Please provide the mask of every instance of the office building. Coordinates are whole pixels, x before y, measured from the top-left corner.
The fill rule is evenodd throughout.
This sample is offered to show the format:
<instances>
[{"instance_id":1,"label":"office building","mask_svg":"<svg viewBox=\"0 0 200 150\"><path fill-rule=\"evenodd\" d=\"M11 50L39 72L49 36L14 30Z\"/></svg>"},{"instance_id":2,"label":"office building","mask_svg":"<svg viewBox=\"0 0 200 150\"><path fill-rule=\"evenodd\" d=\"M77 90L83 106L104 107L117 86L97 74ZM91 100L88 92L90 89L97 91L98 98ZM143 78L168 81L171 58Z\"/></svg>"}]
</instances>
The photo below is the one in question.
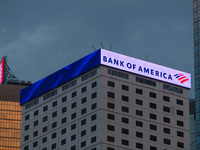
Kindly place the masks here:
<instances>
[{"instance_id":1,"label":"office building","mask_svg":"<svg viewBox=\"0 0 200 150\"><path fill-rule=\"evenodd\" d=\"M20 103L22 107L22 119L21 150L123 150L181 150L190 148L189 123L189 104L190 74L180 71L137 59L102 49L100 49L37 82L21 91L20 98Z\"/></svg>"}]
</instances>

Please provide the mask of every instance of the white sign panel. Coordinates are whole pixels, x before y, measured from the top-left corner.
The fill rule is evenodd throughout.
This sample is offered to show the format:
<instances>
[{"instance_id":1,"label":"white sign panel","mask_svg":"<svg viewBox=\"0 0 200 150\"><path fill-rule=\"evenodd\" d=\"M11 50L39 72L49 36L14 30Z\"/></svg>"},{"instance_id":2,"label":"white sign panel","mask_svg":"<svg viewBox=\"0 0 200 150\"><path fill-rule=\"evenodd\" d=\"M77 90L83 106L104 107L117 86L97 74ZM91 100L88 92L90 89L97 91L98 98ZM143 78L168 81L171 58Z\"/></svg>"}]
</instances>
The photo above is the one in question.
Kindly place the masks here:
<instances>
[{"instance_id":1,"label":"white sign panel","mask_svg":"<svg viewBox=\"0 0 200 150\"><path fill-rule=\"evenodd\" d=\"M101 64L115 68L130 72L144 76L159 80L170 83L188 88L191 88L191 75L188 73L166 67L152 63L145 61L137 59L127 56L109 51L102 49L101 50Z\"/></svg>"}]
</instances>

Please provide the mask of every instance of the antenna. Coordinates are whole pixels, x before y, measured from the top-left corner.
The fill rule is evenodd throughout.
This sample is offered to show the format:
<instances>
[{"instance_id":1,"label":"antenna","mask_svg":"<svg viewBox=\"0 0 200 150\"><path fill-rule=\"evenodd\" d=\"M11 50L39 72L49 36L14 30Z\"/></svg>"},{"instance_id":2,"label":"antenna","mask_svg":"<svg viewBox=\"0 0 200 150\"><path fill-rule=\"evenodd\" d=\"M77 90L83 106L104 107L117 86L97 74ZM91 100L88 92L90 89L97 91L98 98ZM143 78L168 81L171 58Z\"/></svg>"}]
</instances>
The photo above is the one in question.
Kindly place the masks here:
<instances>
[{"instance_id":1,"label":"antenna","mask_svg":"<svg viewBox=\"0 0 200 150\"><path fill-rule=\"evenodd\" d=\"M104 49L103 43L101 41L101 47Z\"/></svg>"},{"instance_id":2,"label":"antenna","mask_svg":"<svg viewBox=\"0 0 200 150\"><path fill-rule=\"evenodd\" d=\"M92 49L93 48L95 52L96 50L94 46L93 45Z\"/></svg>"}]
</instances>

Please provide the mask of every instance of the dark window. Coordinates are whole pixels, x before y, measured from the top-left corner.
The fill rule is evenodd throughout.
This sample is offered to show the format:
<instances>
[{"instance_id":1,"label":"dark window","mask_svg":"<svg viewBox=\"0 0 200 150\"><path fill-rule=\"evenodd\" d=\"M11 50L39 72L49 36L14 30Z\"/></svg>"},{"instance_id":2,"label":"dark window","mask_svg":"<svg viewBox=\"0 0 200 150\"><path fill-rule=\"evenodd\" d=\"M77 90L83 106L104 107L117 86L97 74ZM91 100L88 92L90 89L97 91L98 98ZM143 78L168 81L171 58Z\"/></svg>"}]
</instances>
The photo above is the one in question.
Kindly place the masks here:
<instances>
[{"instance_id":1,"label":"dark window","mask_svg":"<svg viewBox=\"0 0 200 150\"><path fill-rule=\"evenodd\" d=\"M66 128L65 128L61 130L61 135L65 134L66 132Z\"/></svg>"},{"instance_id":2,"label":"dark window","mask_svg":"<svg viewBox=\"0 0 200 150\"><path fill-rule=\"evenodd\" d=\"M107 107L111 109L115 109L115 104L111 103L108 102L107 105Z\"/></svg>"},{"instance_id":3,"label":"dark window","mask_svg":"<svg viewBox=\"0 0 200 150\"><path fill-rule=\"evenodd\" d=\"M71 125L71 130L77 129L76 128L76 123L75 123Z\"/></svg>"},{"instance_id":4,"label":"dark window","mask_svg":"<svg viewBox=\"0 0 200 150\"><path fill-rule=\"evenodd\" d=\"M81 111L81 115L85 114L86 112L86 108L83 108Z\"/></svg>"},{"instance_id":5,"label":"dark window","mask_svg":"<svg viewBox=\"0 0 200 150\"><path fill-rule=\"evenodd\" d=\"M82 81L84 81L89 78L97 74L97 70L94 70L82 76Z\"/></svg>"},{"instance_id":6,"label":"dark window","mask_svg":"<svg viewBox=\"0 0 200 150\"><path fill-rule=\"evenodd\" d=\"M183 121L181 121L177 120L177 125L183 127L184 125Z\"/></svg>"},{"instance_id":7,"label":"dark window","mask_svg":"<svg viewBox=\"0 0 200 150\"><path fill-rule=\"evenodd\" d=\"M143 105L143 101L138 99L136 99L136 103L137 105L141 105L142 106Z\"/></svg>"},{"instance_id":8,"label":"dark window","mask_svg":"<svg viewBox=\"0 0 200 150\"><path fill-rule=\"evenodd\" d=\"M129 123L129 119L128 118L122 117L122 122L128 124Z\"/></svg>"},{"instance_id":9,"label":"dark window","mask_svg":"<svg viewBox=\"0 0 200 150\"><path fill-rule=\"evenodd\" d=\"M140 143L136 143L136 148L141 149L143 149L143 144Z\"/></svg>"},{"instance_id":10,"label":"dark window","mask_svg":"<svg viewBox=\"0 0 200 150\"><path fill-rule=\"evenodd\" d=\"M48 110L48 106L44 106L43 108L43 112L47 111Z\"/></svg>"},{"instance_id":11,"label":"dark window","mask_svg":"<svg viewBox=\"0 0 200 150\"><path fill-rule=\"evenodd\" d=\"M96 120L97 116L96 114L95 114L91 116L91 121Z\"/></svg>"},{"instance_id":12,"label":"dark window","mask_svg":"<svg viewBox=\"0 0 200 150\"><path fill-rule=\"evenodd\" d=\"M107 125L107 130L111 131L115 131L115 127L112 125Z\"/></svg>"},{"instance_id":13,"label":"dark window","mask_svg":"<svg viewBox=\"0 0 200 150\"><path fill-rule=\"evenodd\" d=\"M115 116L111 114L107 114L107 119L114 120L115 120Z\"/></svg>"},{"instance_id":14,"label":"dark window","mask_svg":"<svg viewBox=\"0 0 200 150\"><path fill-rule=\"evenodd\" d=\"M115 87L115 83L111 81L109 81L108 80L107 85L111 87Z\"/></svg>"},{"instance_id":15,"label":"dark window","mask_svg":"<svg viewBox=\"0 0 200 150\"><path fill-rule=\"evenodd\" d=\"M52 91L49 93L43 96L43 100L45 100L51 97L52 97L57 94L57 89L53 91Z\"/></svg>"},{"instance_id":16,"label":"dark window","mask_svg":"<svg viewBox=\"0 0 200 150\"><path fill-rule=\"evenodd\" d=\"M91 95L91 99L93 99L97 97L97 93L96 92Z\"/></svg>"},{"instance_id":17,"label":"dark window","mask_svg":"<svg viewBox=\"0 0 200 150\"><path fill-rule=\"evenodd\" d=\"M176 104L181 105L183 105L183 101L178 99L176 100Z\"/></svg>"},{"instance_id":18,"label":"dark window","mask_svg":"<svg viewBox=\"0 0 200 150\"><path fill-rule=\"evenodd\" d=\"M38 120L37 120L35 121L34 121L33 125L34 123L34 127L38 125Z\"/></svg>"},{"instance_id":19,"label":"dark window","mask_svg":"<svg viewBox=\"0 0 200 150\"><path fill-rule=\"evenodd\" d=\"M98 150L96 148L92 148L91 150Z\"/></svg>"},{"instance_id":20,"label":"dark window","mask_svg":"<svg viewBox=\"0 0 200 150\"><path fill-rule=\"evenodd\" d=\"M108 147L107 146L107 150L116 150L114 148Z\"/></svg>"},{"instance_id":21,"label":"dark window","mask_svg":"<svg viewBox=\"0 0 200 150\"><path fill-rule=\"evenodd\" d=\"M143 122L140 121L136 121L136 126L141 127L143 127Z\"/></svg>"},{"instance_id":22,"label":"dark window","mask_svg":"<svg viewBox=\"0 0 200 150\"><path fill-rule=\"evenodd\" d=\"M143 133L140 132L136 132L136 137L141 138L143 138Z\"/></svg>"},{"instance_id":23,"label":"dark window","mask_svg":"<svg viewBox=\"0 0 200 150\"><path fill-rule=\"evenodd\" d=\"M177 132L177 136L182 137L184 137L184 132L178 131Z\"/></svg>"},{"instance_id":24,"label":"dark window","mask_svg":"<svg viewBox=\"0 0 200 150\"><path fill-rule=\"evenodd\" d=\"M26 125L25 127L25 131L29 130L29 125Z\"/></svg>"},{"instance_id":25,"label":"dark window","mask_svg":"<svg viewBox=\"0 0 200 150\"><path fill-rule=\"evenodd\" d=\"M93 110L97 108L97 103L95 103L91 105L91 110Z\"/></svg>"},{"instance_id":26,"label":"dark window","mask_svg":"<svg viewBox=\"0 0 200 150\"><path fill-rule=\"evenodd\" d=\"M51 145L51 148L52 150L56 148L56 143L55 143Z\"/></svg>"},{"instance_id":27,"label":"dark window","mask_svg":"<svg viewBox=\"0 0 200 150\"><path fill-rule=\"evenodd\" d=\"M170 139L165 139L164 137L164 144L166 144L170 145L171 143Z\"/></svg>"},{"instance_id":28,"label":"dark window","mask_svg":"<svg viewBox=\"0 0 200 150\"><path fill-rule=\"evenodd\" d=\"M34 137L38 135L38 131L34 131L36 132L33 132L33 137Z\"/></svg>"},{"instance_id":29,"label":"dark window","mask_svg":"<svg viewBox=\"0 0 200 150\"><path fill-rule=\"evenodd\" d=\"M107 141L111 142L115 142L115 138L111 136L107 136Z\"/></svg>"},{"instance_id":30,"label":"dark window","mask_svg":"<svg viewBox=\"0 0 200 150\"><path fill-rule=\"evenodd\" d=\"M43 117L43 122L46 122L48 120L48 116L44 116L46 117Z\"/></svg>"},{"instance_id":31,"label":"dark window","mask_svg":"<svg viewBox=\"0 0 200 150\"><path fill-rule=\"evenodd\" d=\"M47 137L43 137L45 138L42 138L42 143L48 142L47 141Z\"/></svg>"},{"instance_id":32,"label":"dark window","mask_svg":"<svg viewBox=\"0 0 200 150\"><path fill-rule=\"evenodd\" d=\"M157 148L153 146L150 146L150 150L157 150Z\"/></svg>"},{"instance_id":33,"label":"dark window","mask_svg":"<svg viewBox=\"0 0 200 150\"><path fill-rule=\"evenodd\" d=\"M81 148L86 146L86 141L82 141L84 142L81 142Z\"/></svg>"},{"instance_id":34,"label":"dark window","mask_svg":"<svg viewBox=\"0 0 200 150\"><path fill-rule=\"evenodd\" d=\"M143 90L141 89L136 88L136 93L142 95L143 94Z\"/></svg>"},{"instance_id":35,"label":"dark window","mask_svg":"<svg viewBox=\"0 0 200 150\"><path fill-rule=\"evenodd\" d=\"M175 87L169 85L163 84L163 89L164 89L178 93L183 94L183 89Z\"/></svg>"},{"instance_id":36,"label":"dark window","mask_svg":"<svg viewBox=\"0 0 200 150\"><path fill-rule=\"evenodd\" d=\"M81 91L83 93L87 91L87 87L86 86L82 88Z\"/></svg>"},{"instance_id":37,"label":"dark window","mask_svg":"<svg viewBox=\"0 0 200 150\"><path fill-rule=\"evenodd\" d=\"M52 123L52 129L56 127L57 127L57 122L53 122L55 123Z\"/></svg>"},{"instance_id":38,"label":"dark window","mask_svg":"<svg viewBox=\"0 0 200 150\"><path fill-rule=\"evenodd\" d=\"M84 131L81 131L81 137L85 136L86 134L86 130L82 130Z\"/></svg>"},{"instance_id":39,"label":"dark window","mask_svg":"<svg viewBox=\"0 0 200 150\"><path fill-rule=\"evenodd\" d=\"M48 128L46 127L48 126L44 127L43 128L43 133L46 132Z\"/></svg>"},{"instance_id":40,"label":"dark window","mask_svg":"<svg viewBox=\"0 0 200 150\"><path fill-rule=\"evenodd\" d=\"M29 139L29 135L27 135L24 137L24 141L30 140Z\"/></svg>"},{"instance_id":41,"label":"dark window","mask_svg":"<svg viewBox=\"0 0 200 150\"><path fill-rule=\"evenodd\" d=\"M65 145L66 143L66 139L62 139L64 140L61 140L61 145Z\"/></svg>"},{"instance_id":42,"label":"dark window","mask_svg":"<svg viewBox=\"0 0 200 150\"><path fill-rule=\"evenodd\" d=\"M109 69L108 70L108 74L118 77L126 79L129 79L129 75L121 72Z\"/></svg>"},{"instance_id":43,"label":"dark window","mask_svg":"<svg viewBox=\"0 0 200 150\"><path fill-rule=\"evenodd\" d=\"M46 147L41 150L47 150L47 147Z\"/></svg>"},{"instance_id":44,"label":"dark window","mask_svg":"<svg viewBox=\"0 0 200 150\"><path fill-rule=\"evenodd\" d=\"M96 125L95 125L91 127L91 132L97 131L96 130Z\"/></svg>"},{"instance_id":45,"label":"dark window","mask_svg":"<svg viewBox=\"0 0 200 150\"><path fill-rule=\"evenodd\" d=\"M163 132L167 134L170 134L170 129L168 128L163 128Z\"/></svg>"},{"instance_id":46,"label":"dark window","mask_svg":"<svg viewBox=\"0 0 200 150\"><path fill-rule=\"evenodd\" d=\"M33 142L33 148L38 146L38 141L34 141L36 142Z\"/></svg>"},{"instance_id":47,"label":"dark window","mask_svg":"<svg viewBox=\"0 0 200 150\"><path fill-rule=\"evenodd\" d=\"M55 101L52 103L52 107L58 106L57 105L57 101Z\"/></svg>"},{"instance_id":48,"label":"dark window","mask_svg":"<svg viewBox=\"0 0 200 150\"><path fill-rule=\"evenodd\" d=\"M165 106L163 106L163 111L166 112L170 112L170 108Z\"/></svg>"},{"instance_id":49,"label":"dark window","mask_svg":"<svg viewBox=\"0 0 200 150\"><path fill-rule=\"evenodd\" d=\"M24 147L24 150L29 150L29 146L28 145Z\"/></svg>"},{"instance_id":50,"label":"dark window","mask_svg":"<svg viewBox=\"0 0 200 150\"><path fill-rule=\"evenodd\" d=\"M97 86L97 82L96 81L92 83L91 87L93 88Z\"/></svg>"},{"instance_id":51,"label":"dark window","mask_svg":"<svg viewBox=\"0 0 200 150\"><path fill-rule=\"evenodd\" d=\"M76 150L76 145L75 145L71 147L71 150Z\"/></svg>"},{"instance_id":52,"label":"dark window","mask_svg":"<svg viewBox=\"0 0 200 150\"><path fill-rule=\"evenodd\" d=\"M75 119L76 117L76 113L72 113L74 114L71 114L71 119Z\"/></svg>"},{"instance_id":53,"label":"dark window","mask_svg":"<svg viewBox=\"0 0 200 150\"><path fill-rule=\"evenodd\" d=\"M129 101L129 97L127 96L122 95L122 101L128 102Z\"/></svg>"},{"instance_id":54,"label":"dark window","mask_svg":"<svg viewBox=\"0 0 200 150\"><path fill-rule=\"evenodd\" d=\"M170 102L170 97L166 96L163 96L163 101Z\"/></svg>"},{"instance_id":55,"label":"dark window","mask_svg":"<svg viewBox=\"0 0 200 150\"><path fill-rule=\"evenodd\" d=\"M86 124L86 119L82 119L84 120L81 120L81 126Z\"/></svg>"},{"instance_id":56,"label":"dark window","mask_svg":"<svg viewBox=\"0 0 200 150\"><path fill-rule=\"evenodd\" d=\"M66 102L67 100L67 96L64 96L62 99L62 103Z\"/></svg>"},{"instance_id":57,"label":"dark window","mask_svg":"<svg viewBox=\"0 0 200 150\"><path fill-rule=\"evenodd\" d=\"M97 142L96 141L96 136L91 138L91 143Z\"/></svg>"},{"instance_id":58,"label":"dark window","mask_svg":"<svg viewBox=\"0 0 200 150\"><path fill-rule=\"evenodd\" d=\"M129 145L129 141L127 140L122 139L122 145L130 146Z\"/></svg>"},{"instance_id":59,"label":"dark window","mask_svg":"<svg viewBox=\"0 0 200 150\"><path fill-rule=\"evenodd\" d=\"M136 115L139 116L143 116L143 112L139 110L136 110Z\"/></svg>"},{"instance_id":60,"label":"dark window","mask_svg":"<svg viewBox=\"0 0 200 150\"><path fill-rule=\"evenodd\" d=\"M28 115L25 116L25 121L29 119L30 117L29 113Z\"/></svg>"},{"instance_id":61,"label":"dark window","mask_svg":"<svg viewBox=\"0 0 200 150\"><path fill-rule=\"evenodd\" d=\"M71 141L74 141L76 138L76 134L75 134L71 136Z\"/></svg>"},{"instance_id":62,"label":"dark window","mask_svg":"<svg viewBox=\"0 0 200 150\"><path fill-rule=\"evenodd\" d=\"M128 135L129 135L129 130L124 128L122 128L122 133Z\"/></svg>"},{"instance_id":63,"label":"dark window","mask_svg":"<svg viewBox=\"0 0 200 150\"><path fill-rule=\"evenodd\" d=\"M184 143L180 142L177 142L177 147L184 148Z\"/></svg>"},{"instance_id":64,"label":"dark window","mask_svg":"<svg viewBox=\"0 0 200 150\"><path fill-rule=\"evenodd\" d=\"M52 113L52 118L56 117L57 115L57 111L56 111Z\"/></svg>"},{"instance_id":65,"label":"dark window","mask_svg":"<svg viewBox=\"0 0 200 150\"><path fill-rule=\"evenodd\" d=\"M63 119L62 117L61 123L63 124L67 122L67 118L65 116Z\"/></svg>"},{"instance_id":66,"label":"dark window","mask_svg":"<svg viewBox=\"0 0 200 150\"><path fill-rule=\"evenodd\" d=\"M53 139L57 137L57 133L56 132L52 134L51 137Z\"/></svg>"},{"instance_id":67,"label":"dark window","mask_svg":"<svg viewBox=\"0 0 200 150\"><path fill-rule=\"evenodd\" d=\"M182 116L183 116L183 111L179 110L177 110L177 115Z\"/></svg>"},{"instance_id":68,"label":"dark window","mask_svg":"<svg viewBox=\"0 0 200 150\"><path fill-rule=\"evenodd\" d=\"M150 130L155 130L156 131L157 130L157 126L152 124L150 124Z\"/></svg>"},{"instance_id":69,"label":"dark window","mask_svg":"<svg viewBox=\"0 0 200 150\"><path fill-rule=\"evenodd\" d=\"M124 106L122 106L121 109L122 113L123 112L129 113L129 108Z\"/></svg>"},{"instance_id":70,"label":"dark window","mask_svg":"<svg viewBox=\"0 0 200 150\"><path fill-rule=\"evenodd\" d=\"M163 122L170 123L170 118L166 117L163 117Z\"/></svg>"},{"instance_id":71,"label":"dark window","mask_svg":"<svg viewBox=\"0 0 200 150\"><path fill-rule=\"evenodd\" d=\"M150 112L150 118L156 120L157 118L158 117L154 114L151 114Z\"/></svg>"},{"instance_id":72,"label":"dark window","mask_svg":"<svg viewBox=\"0 0 200 150\"><path fill-rule=\"evenodd\" d=\"M77 103L75 102L71 104L71 109L75 108L77 105Z\"/></svg>"},{"instance_id":73,"label":"dark window","mask_svg":"<svg viewBox=\"0 0 200 150\"><path fill-rule=\"evenodd\" d=\"M149 103L149 107L155 109L156 109L156 104L152 103Z\"/></svg>"},{"instance_id":74,"label":"dark window","mask_svg":"<svg viewBox=\"0 0 200 150\"><path fill-rule=\"evenodd\" d=\"M156 82L146 79L138 77L136 77L136 81L141 83L146 84L152 86L156 86ZM147 72L149 72L148 69Z\"/></svg>"},{"instance_id":75,"label":"dark window","mask_svg":"<svg viewBox=\"0 0 200 150\"><path fill-rule=\"evenodd\" d=\"M157 141L157 137L152 135L150 135L150 140L153 141Z\"/></svg>"},{"instance_id":76,"label":"dark window","mask_svg":"<svg viewBox=\"0 0 200 150\"><path fill-rule=\"evenodd\" d=\"M156 93L150 92L149 95L150 97L155 98L156 98Z\"/></svg>"},{"instance_id":77,"label":"dark window","mask_svg":"<svg viewBox=\"0 0 200 150\"><path fill-rule=\"evenodd\" d=\"M125 85L122 85L122 90L129 91L129 86Z\"/></svg>"},{"instance_id":78,"label":"dark window","mask_svg":"<svg viewBox=\"0 0 200 150\"><path fill-rule=\"evenodd\" d=\"M35 111L34 112L34 116L37 116L39 113L39 111L37 110Z\"/></svg>"},{"instance_id":79,"label":"dark window","mask_svg":"<svg viewBox=\"0 0 200 150\"><path fill-rule=\"evenodd\" d=\"M72 93L71 96L73 99L77 94L76 90L75 92Z\"/></svg>"},{"instance_id":80,"label":"dark window","mask_svg":"<svg viewBox=\"0 0 200 150\"><path fill-rule=\"evenodd\" d=\"M87 99L86 97L85 97L81 99L81 103L83 104L86 103Z\"/></svg>"},{"instance_id":81,"label":"dark window","mask_svg":"<svg viewBox=\"0 0 200 150\"><path fill-rule=\"evenodd\" d=\"M65 113L67 111L67 107L63 107L62 109L62 113Z\"/></svg>"},{"instance_id":82,"label":"dark window","mask_svg":"<svg viewBox=\"0 0 200 150\"><path fill-rule=\"evenodd\" d=\"M110 98L115 98L115 94L111 92L107 92L107 96Z\"/></svg>"}]
</instances>

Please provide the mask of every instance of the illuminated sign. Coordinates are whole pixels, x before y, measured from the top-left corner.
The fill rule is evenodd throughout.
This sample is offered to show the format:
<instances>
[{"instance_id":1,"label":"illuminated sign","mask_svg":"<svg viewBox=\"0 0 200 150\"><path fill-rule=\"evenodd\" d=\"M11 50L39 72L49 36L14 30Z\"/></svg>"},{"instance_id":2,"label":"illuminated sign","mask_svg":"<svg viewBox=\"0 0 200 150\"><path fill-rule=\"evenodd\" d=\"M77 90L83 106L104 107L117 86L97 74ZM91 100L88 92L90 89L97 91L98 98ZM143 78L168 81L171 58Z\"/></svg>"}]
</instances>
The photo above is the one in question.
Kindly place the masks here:
<instances>
[{"instance_id":1,"label":"illuminated sign","mask_svg":"<svg viewBox=\"0 0 200 150\"><path fill-rule=\"evenodd\" d=\"M181 86L188 88L191 88L191 75L188 73L187 73L177 70L159 65L145 61L134 58L120 54L105 50L102 49L101 52L101 64L115 68L130 72L137 74L155 79L166 82Z\"/></svg>"},{"instance_id":2,"label":"illuminated sign","mask_svg":"<svg viewBox=\"0 0 200 150\"><path fill-rule=\"evenodd\" d=\"M77 61L58 71L46 77L24 89L20 91L20 103L21 105L29 101L30 100L35 98L51 90L84 73L100 65L104 65L108 66L133 73L136 74L148 77L173 84L184 87L189 88L191 87L191 77L189 73L187 73L177 70L162 66L141 60L137 59L131 57L116 53L102 49L100 49L84 57Z\"/></svg>"},{"instance_id":3,"label":"illuminated sign","mask_svg":"<svg viewBox=\"0 0 200 150\"><path fill-rule=\"evenodd\" d=\"M3 58L0 65L0 84L4 83L3 82L3 78L4 66L4 56Z\"/></svg>"}]
</instances>

